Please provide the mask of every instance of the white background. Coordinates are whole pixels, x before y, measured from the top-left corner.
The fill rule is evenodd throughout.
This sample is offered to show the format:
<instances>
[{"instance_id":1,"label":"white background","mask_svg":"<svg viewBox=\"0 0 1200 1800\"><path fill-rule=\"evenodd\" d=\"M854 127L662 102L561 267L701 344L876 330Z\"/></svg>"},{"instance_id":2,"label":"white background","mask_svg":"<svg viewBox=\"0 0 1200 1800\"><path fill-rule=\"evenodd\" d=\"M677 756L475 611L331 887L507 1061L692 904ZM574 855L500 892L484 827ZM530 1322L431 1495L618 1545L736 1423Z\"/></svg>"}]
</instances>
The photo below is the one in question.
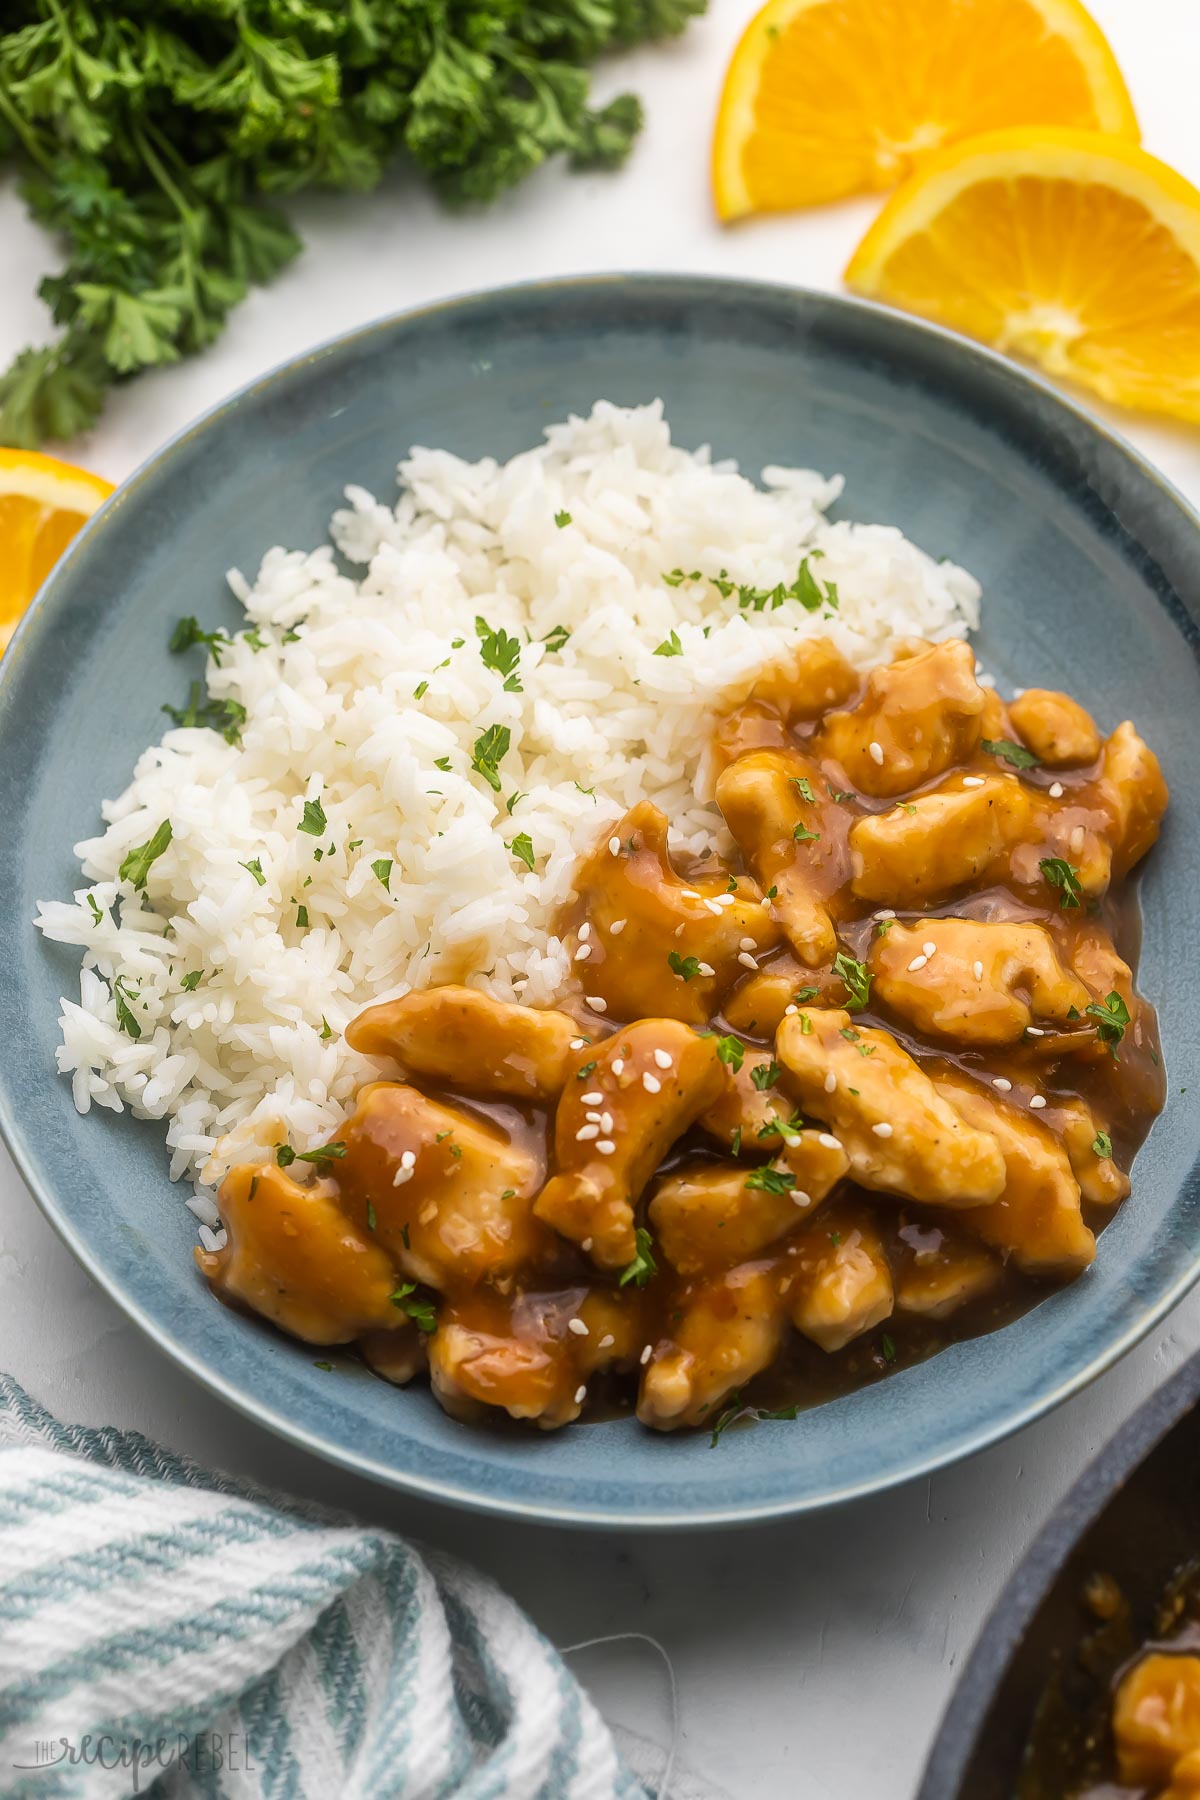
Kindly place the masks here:
<instances>
[{"instance_id":1,"label":"white background","mask_svg":"<svg viewBox=\"0 0 1200 1800\"><path fill-rule=\"evenodd\" d=\"M1200 1341L1199 1293L1115 1370L1053 1416L970 1464L880 1499L813 1520L720 1535L640 1538L580 1536L445 1513L329 1471L249 1425L179 1374L122 1319L54 1238L0 1150L0 1364L64 1419L138 1427L203 1460L349 1506L470 1557L504 1583L557 1643L626 1630L653 1632L668 1649L679 1677L685 1757L740 1800L910 1800L942 1708L986 1611L1057 1498L1117 1425ZM574 177L548 170L483 216L445 216L415 182L398 179L373 196L321 197L295 209L308 250L271 289L253 294L210 354L120 390L77 459L118 480L203 408L277 361L380 314L455 292L540 275L633 267L721 272L837 288L840 270L875 208L871 201L721 230L712 219L707 192L708 135L722 70L752 7L749 0L710 0L710 13L679 43L626 58L601 71L600 93L634 87L646 102L648 125L629 165L620 175ZM1197 84L1200 18L1191 0L1092 0L1131 86L1147 146L1200 184ZM0 363L47 329L34 289L53 251L24 220L14 193L0 188ZM577 1661L607 1714L665 1743L669 1732L663 1673L648 1650L589 1651ZM1194 499L1200 501L1200 434L1123 418L1118 423Z\"/></svg>"}]
</instances>

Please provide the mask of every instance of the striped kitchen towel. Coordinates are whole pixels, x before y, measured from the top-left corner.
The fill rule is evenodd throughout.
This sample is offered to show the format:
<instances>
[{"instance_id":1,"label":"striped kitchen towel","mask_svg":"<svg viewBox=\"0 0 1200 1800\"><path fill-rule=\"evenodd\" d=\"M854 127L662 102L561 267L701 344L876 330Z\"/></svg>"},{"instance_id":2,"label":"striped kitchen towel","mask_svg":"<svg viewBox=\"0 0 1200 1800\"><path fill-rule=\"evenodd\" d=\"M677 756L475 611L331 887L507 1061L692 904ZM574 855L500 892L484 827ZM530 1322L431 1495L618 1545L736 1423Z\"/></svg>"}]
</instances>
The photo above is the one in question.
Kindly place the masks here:
<instances>
[{"instance_id":1,"label":"striped kitchen towel","mask_svg":"<svg viewBox=\"0 0 1200 1800\"><path fill-rule=\"evenodd\" d=\"M494 1584L460 1564L389 1534L210 1473L134 1433L60 1425L9 1378L0 1375L0 1793L5 1799L110 1800L137 1792L177 1800L607 1800L643 1800L656 1789L634 1777L602 1719L550 1644ZM701 1790L677 1775L659 1800L683 1800Z\"/></svg>"}]
</instances>

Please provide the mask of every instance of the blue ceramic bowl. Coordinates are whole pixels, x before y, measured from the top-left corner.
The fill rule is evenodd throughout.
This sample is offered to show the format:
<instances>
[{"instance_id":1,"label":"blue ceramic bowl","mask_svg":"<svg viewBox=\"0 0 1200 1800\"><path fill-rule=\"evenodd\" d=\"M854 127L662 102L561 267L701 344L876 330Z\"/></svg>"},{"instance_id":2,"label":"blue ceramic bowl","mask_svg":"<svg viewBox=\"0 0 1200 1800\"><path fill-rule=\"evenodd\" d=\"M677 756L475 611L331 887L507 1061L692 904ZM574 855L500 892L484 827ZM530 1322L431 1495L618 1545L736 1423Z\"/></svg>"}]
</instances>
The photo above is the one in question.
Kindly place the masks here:
<instances>
[{"instance_id":1,"label":"blue ceramic bowl","mask_svg":"<svg viewBox=\"0 0 1200 1800\"><path fill-rule=\"evenodd\" d=\"M751 475L774 462L846 473L845 514L895 524L930 552L964 562L985 585L980 654L1005 685L1058 684L1079 695L1107 727L1131 715L1161 755L1174 793L1167 831L1146 869L1142 984L1161 1012L1173 1096L1200 1083L1200 961L1194 953L1200 808L1200 531L1192 511L1129 448L1043 385L959 339L862 304L772 286L641 275L528 286L464 299L379 323L286 366L224 403L161 452L105 506L56 571L5 657L0 682L0 938L0 1001L4 1022L0 1126L38 1202L96 1279L169 1355L254 1418L328 1458L402 1488L496 1512L590 1524L679 1525L751 1520L815 1508L925 1474L1010 1432L1077 1390L1141 1336L1195 1280L1200 1242L1200 1117L1174 1098L1138 1159L1133 1195L1104 1236L1096 1266L1012 1325L790 1422L765 1423L710 1448L706 1436L662 1437L621 1421L545 1435L480 1431L450 1421L422 1388L400 1393L345 1361L334 1375L315 1370L311 1351L217 1305L192 1267L193 1221L167 1180L160 1132L101 1112L81 1120L53 1066L58 996L75 990L77 957L41 942L30 926L37 898L69 894L78 877L70 846L97 829L99 799L125 787L135 755L161 733L160 703L180 688L166 640L180 614L238 622L222 581L227 566L254 567L266 546L317 544L348 481L391 495L396 460L414 441L503 458L537 439L544 425L603 396L629 404L662 395L678 441L737 457Z\"/></svg>"}]
</instances>

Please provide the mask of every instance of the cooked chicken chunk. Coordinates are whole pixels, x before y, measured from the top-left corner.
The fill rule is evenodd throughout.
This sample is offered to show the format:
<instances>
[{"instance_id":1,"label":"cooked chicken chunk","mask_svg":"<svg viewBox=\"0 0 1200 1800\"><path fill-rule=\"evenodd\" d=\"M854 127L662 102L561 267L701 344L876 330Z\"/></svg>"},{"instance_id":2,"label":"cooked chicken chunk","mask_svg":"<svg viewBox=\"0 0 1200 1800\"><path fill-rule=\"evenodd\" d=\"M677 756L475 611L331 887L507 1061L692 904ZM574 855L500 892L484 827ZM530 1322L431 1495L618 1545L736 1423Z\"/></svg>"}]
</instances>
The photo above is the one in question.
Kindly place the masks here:
<instances>
[{"instance_id":1,"label":"cooked chicken chunk","mask_svg":"<svg viewBox=\"0 0 1200 1800\"><path fill-rule=\"evenodd\" d=\"M867 958L874 980L874 994L923 1033L965 1045L982 1046L1016 1043L1030 1024L1049 1020L1064 1025L1072 1011L1083 1012L1091 997L1080 981L1062 966L1048 930L1039 924L992 923L962 918L926 918L911 926L897 923L873 941Z\"/></svg>"},{"instance_id":2,"label":"cooked chicken chunk","mask_svg":"<svg viewBox=\"0 0 1200 1800\"><path fill-rule=\"evenodd\" d=\"M867 1209L840 1206L816 1220L797 1240L790 1314L796 1329L828 1353L836 1352L889 1317L893 1309L893 1283L884 1248Z\"/></svg>"},{"instance_id":3,"label":"cooked chicken chunk","mask_svg":"<svg viewBox=\"0 0 1200 1800\"><path fill-rule=\"evenodd\" d=\"M1030 688L1009 704L1009 717L1021 740L1045 766L1053 768L1077 767L1094 762L1100 751L1100 737L1092 718L1081 705L1069 696L1058 691Z\"/></svg>"},{"instance_id":4,"label":"cooked chicken chunk","mask_svg":"<svg viewBox=\"0 0 1200 1800\"><path fill-rule=\"evenodd\" d=\"M829 707L842 705L859 689L861 677L828 637L800 639L773 661L753 672L721 697L726 706L740 707L748 702L772 708L786 724L815 719Z\"/></svg>"},{"instance_id":5,"label":"cooked chicken chunk","mask_svg":"<svg viewBox=\"0 0 1200 1800\"><path fill-rule=\"evenodd\" d=\"M789 956L774 958L768 967L744 980L724 1004L724 1015L733 1030L760 1037L773 1037L789 1005L799 1006L811 1002L825 1004L820 997L827 979L830 985L830 994L842 992L838 979L804 969Z\"/></svg>"},{"instance_id":6,"label":"cooked chicken chunk","mask_svg":"<svg viewBox=\"0 0 1200 1800\"><path fill-rule=\"evenodd\" d=\"M911 1225L900 1230L905 1254L894 1274L896 1311L936 1319L948 1317L960 1308L985 1296L999 1284L1003 1267L995 1256L977 1246L952 1238L937 1228Z\"/></svg>"},{"instance_id":7,"label":"cooked chicken chunk","mask_svg":"<svg viewBox=\"0 0 1200 1800\"><path fill-rule=\"evenodd\" d=\"M937 1090L970 1126L990 1133L1003 1152L1006 1174L1003 1193L994 1204L963 1214L966 1228L1011 1256L1021 1270L1036 1275L1071 1276L1090 1264L1095 1254L1095 1239L1081 1218L1079 1189L1066 1154L1052 1132L1032 1116L1001 1100L967 1077L947 1073L936 1076Z\"/></svg>"},{"instance_id":8,"label":"cooked chicken chunk","mask_svg":"<svg viewBox=\"0 0 1200 1800\"><path fill-rule=\"evenodd\" d=\"M645 1424L664 1431L714 1421L725 1398L768 1366L776 1356L783 1336L785 1299L775 1263L747 1263L707 1282L689 1287L671 1316L670 1337L658 1341L643 1375L636 1416Z\"/></svg>"},{"instance_id":9,"label":"cooked chicken chunk","mask_svg":"<svg viewBox=\"0 0 1200 1800\"><path fill-rule=\"evenodd\" d=\"M952 639L871 671L864 697L852 711L829 714L817 738L821 755L834 759L845 772L851 785L864 793L882 797L899 796L968 757L979 742L985 697L974 676L974 653L964 640Z\"/></svg>"},{"instance_id":10,"label":"cooked chicken chunk","mask_svg":"<svg viewBox=\"0 0 1200 1800\"><path fill-rule=\"evenodd\" d=\"M429 1367L425 1341L415 1324L404 1322L404 1315L399 1313L402 1322L399 1329L369 1332L360 1339L358 1347L365 1361L374 1372L394 1385L403 1386Z\"/></svg>"},{"instance_id":11,"label":"cooked chicken chunk","mask_svg":"<svg viewBox=\"0 0 1200 1800\"><path fill-rule=\"evenodd\" d=\"M804 1112L825 1122L848 1153L852 1178L864 1187L955 1208L974 1208L998 1198L1005 1183L1004 1161L997 1143L986 1130L966 1126L913 1059L885 1031L854 1025L848 1013L830 1010L801 1011L781 1024L776 1047Z\"/></svg>"},{"instance_id":12,"label":"cooked chicken chunk","mask_svg":"<svg viewBox=\"0 0 1200 1800\"><path fill-rule=\"evenodd\" d=\"M440 1405L453 1416L470 1419L489 1406L501 1408L517 1419L534 1421L544 1429L555 1429L578 1418L584 1406L586 1381L597 1371L620 1364L632 1364L645 1339L640 1323L640 1296L576 1288L544 1294L528 1293L511 1302L483 1293L443 1305L428 1346L431 1381ZM579 1333L571 1328L572 1321L587 1328Z\"/></svg>"},{"instance_id":13,"label":"cooked chicken chunk","mask_svg":"<svg viewBox=\"0 0 1200 1800\"><path fill-rule=\"evenodd\" d=\"M1029 793L1013 775L984 776L979 787L966 787L958 776L946 786L881 814L858 819L849 832L854 893L866 901L897 907L930 905L987 880L1010 847L1031 832L1032 806Z\"/></svg>"},{"instance_id":14,"label":"cooked chicken chunk","mask_svg":"<svg viewBox=\"0 0 1200 1800\"><path fill-rule=\"evenodd\" d=\"M634 1206L669 1146L715 1101L723 1087L723 1072L712 1039L699 1037L673 1019L645 1019L614 1034L597 1050L594 1046L568 1083L558 1107L555 1124L556 1173L541 1192L534 1209L538 1217L569 1239L586 1246L599 1268L618 1269L631 1263L635 1254Z\"/></svg>"},{"instance_id":15,"label":"cooked chicken chunk","mask_svg":"<svg viewBox=\"0 0 1200 1800\"><path fill-rule=\"evenodd\" d=\"M426 1077L481 1096L510 1096L521 1099L553 1099L561 1091L578 1026L566 1014L498 1001L474 988L449 985L417 992L367 1009L350 1024L344 1036L352 1049L372 1057L394 1057L408 1076Z\"/></svg>"},{"instance_id":16,"label":"cooked chicken chunk","mask_svg":"<svg viewBox=\"0 0 1200 1800\"><path fill-rule=\"evenodd\" d=\"M743 756L726 769L717 782L716 798L732 835L764 890L774 891L773 908L797 957L810 968L831 961L837 947L828 901L845 883L847 872L845 843L849 812L834 799L817 763L797 751L763 750Z\"/></svg>"},{"instance_id":17,"label":"cooked chicken chunk","mask_svg":"<svg viewBox=\"0 0 1200 1800\"><path fill-rule=\"evenodd\" d=\"M739 955L765 953L781 941L779 929L761 903L759 888L747 876L731 877L726 870L685 879L672 869L667 848L667 819L659 809L646 801L633 808L607 835L582 868L576 881L585 912L578 948L589 946L588 956L572 965L587 994L601 998L613 1019L636 1019L652 1014L704 1026L716 1011L720 997L744 973Z\"/></svg>"},{"instance_id":18,"label":"cooked chicken chunk","mask_svg":"<svg viewBox=\"0 0 1200 1800\"><path fill-rule=\"evenodd\" d=\"M1140 1657L1125 1674L1117 1687L1113 1710L1113 1733L1121 1782L1133 1788L1157 1788L1173 1779L1178 1764L1200 1752L1200 1656L1154 1652Z\"/></svg>"},{"instance_id":19,"label":"cooked chicken chunk","mask_svg":"<svg viewBox=\"0 0 1200 1800\"><path fill-rule=\"evenodd\" d=\"M1157 839L1169 792L1157 759L1128 720L1112 732L1103 749L1099 786L1111 820L1112 862L1113 879L1121 879L1144 856Z\"/></svg>"},{"instance_id":20,"label":"cooked chicken chunk","mask_svg":"<svg viewBox=\"0 0 1200 1800\"><path fill-rule=\"evenodd\" d=\"M217 1198L228 1239L224 1249L194 1252L197 1265L218 1292L249 1307L293 1335L313 1344L344 1344L367 1330L404 1326L404 1315L391 1303L398 1276L389 1254L346 1217L331 1183L319 1181L306 1188L272 1164L242 1164L229 1171Z\"/></svg>"},{"instance_id":21,"label":"cooked chicken chunk","mask_svg":"<svg viewBox=\"0 0 1200 1800\"><path fill-rule=\"evenodd\" d=\"M753 1152L762 1138L768 1150L777 1147L794 1109L778 1085L779 1068L770 1052L744 1048L739 1066L723 1065L723 1087L713 1105L706 1109L699 1121L702 1128L728 1148Z\"/></svg>"},{"instance_id":22,"label":"cooked chicken chunk","mask_svg":"<svg viewBox=\"0 0 1200 1800\"><path fill-rule=\"evenodd\" d=\"M1113 1206L1126 1198L1131 1190L1129 1178L1112 1159L1111 1143L1099 1136L1102 1130L1091 1110L1082 1100L1057 1098L1047 1122L1060 1133L1074 1175L1079 1185L1083 1199L1096 1205Z\"/></svg>"},{"instance_id":23,"label":"cooked chicken chunk","mask_svg":"<svg viewBox=\"0 0 1200 1800\"><path fill-rule=\"evenodd\" d=\"M730 1267L758 1255L812 1214L845 1174L849 1163L844 1151L830 1147L827 1134L805 1129L796 1133L768 1170L701 1162L684 1164L661 1181L649 1206L652 1232L667 1261L683 1276ZM790 1176L791 1186L781 1185Z\"/></svg>"},{"instance_id":24,"label":"cooked chicken chunk","mask_svg":"<svg viewBox=\"0 0 1200 1800\"><path fill-rule=\"evenodd\" d=\"M336 1164L337 1179L349 1212L361 1230L365 1225L408 1277L439 1289L503 1277L549 1253L554 1241L532 1216L532 1201L545 1174L542 1158L492 1125L431 1100L406 1084L374 1083L360 1091L356 1108L341 1133L346 1153Z\"/></svg>"}]
</instances>

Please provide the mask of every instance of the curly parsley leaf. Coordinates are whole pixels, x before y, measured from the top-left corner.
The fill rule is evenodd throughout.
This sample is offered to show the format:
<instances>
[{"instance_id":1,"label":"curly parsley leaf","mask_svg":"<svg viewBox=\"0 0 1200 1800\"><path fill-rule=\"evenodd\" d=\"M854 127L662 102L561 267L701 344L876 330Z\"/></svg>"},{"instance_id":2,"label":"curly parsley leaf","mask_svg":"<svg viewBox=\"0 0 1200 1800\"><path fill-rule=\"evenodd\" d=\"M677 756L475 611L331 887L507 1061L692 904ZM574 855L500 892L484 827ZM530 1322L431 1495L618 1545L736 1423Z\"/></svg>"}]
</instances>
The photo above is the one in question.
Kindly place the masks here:
<instances>
[{"instance_id":1,"label":"curly parsley leaf","mask_svg":"<svg viewBox=\"0 0 1200 1800\"><path fill-rule=\"evenodd\" d=\"M789 1170L782 1170L766 1165L753 1171L748 1175L744 1185L747 1189L764 1191L776 1195L789 1194L796 1185L796 1176Z\"/></svg>"},{"instance_id":2,"label":"curly parsley leaf","mask_svg":"<svg viewBox=\"0 0 1200 1800\"><path fill-rule=\"evenodd\" d=\"M649 1232L639 1226L635 1233L635 1256L621 1273L618 1286L623 1287L631 1283L640 1288L645 1287L657 1271L657 1264L653 1254L653 1241Z\"/></svg>"},{"instance_id":3,"label":"curly parsley leaf","mask_svg":"<svg viewBox=\"0 0 1200 1800\"><path fill-rule=\"evenodd\" d=\"M393 858L380 858L371 862L371 869L386 891L390 892L390 879L393 866Z\"/></svg>"},{"instance_id":4,"label":"curly parsley leaf","mask_svg":"<svg viewBox=\"0 0 1200 1800\"><path fill-rule=\"evenodd\" d=\"M112 982L112 992L115 1005L118 1027L133 1040L140 1040L142 1034L140 1024L132 1010L132 1004L139 996L139 990L131 988L126 977L115 977Z\"/></svg>"},{"instance_id":5,"label":"curly parsley leaf","mask_svg":"<svg viewBox=\"0 0 1200 1800\"><path fill-rule=\"evenodd\" d=\"M677 951L671 951L667 958L668 964L673 973L687 983L699 974L699 959L694 956L681 957Z\"/></svg>"},{"instance_id":6,"label":"curly parsley leaf","mask_svg":"<svg viewBox=\"0 0 1200 1800\"><path fill-rule=\"evenodd\" d=\"M1078 869L1063 858L1049 858L1039 861L1039 868L1048 885L1060 890L1060 908L1064 910L1081 907L1081 888L1078 878Z\"/></svg>"},{"instance_id":7,"label":"curly parsley leaf","mask_svg":"<svg viewBox=\"0 0 1200 1800\"><path fill-rule=\"evenodd\" d=\"M510 727L494 724L486 729L474 742L472 754L472 766L496 792L500 791L499 765L509 748L511 741Z\"/></svg>"},{"instance_id":8,"label":"curly parsley leaf","mask_svg":"<svg viewBox=\"0 0 1200 1800\"><path fill-rule=\"evenodd\" d=\"M1086 1015L1095 1018L1097 1033L1101 1041L1107 1044L1115 1059L1117 1045L1123 1037L1131 1017L1128 1007L1120 994L1115 990L1109 992L1102 1002L1092 1002L1084 1009Z\"/></svg>"},{"instance_id":9,"label":"curly parsley leaf","mask_svg":"<svg viewBox=\"0 0 1200 1800\"><path fill-rule=\"evenodd\" d=\"M506 846L514 858L522 862L531 871L535 868L535 854L530 836L526 833L520 833Z\"/></svg>"},{"instance_id":10,"label":"curly parsley leaf","mask_svg":"<svg viewBox=\"0 0 1200 1800\"><path fill-rule=\"evenodd\" d=\"M833 970L845 985L848 995L845 1010L852 1012L864 1010L868 1004L873 977L865 964L840 952L834 959Z\"/></svg>"},{"instance_id":11,"label":"curly parsley leaf","mask_svg":"<svg viewBox=\"0 0 1200 1800\"><path fill-rule=\"evenodd\" d=\"M1111 1137L1107 1132L1098 1128L1091 1146L1093 1153L1100 1159L1111 1159L1113 1155Z\"/></svg>"},{"instance_id":12,"label":"curly parsley leaf","mask_svg":"<svg viewBox=\"0 0 1200 1800\"><path fill-rule=\"evenodd\" d=\"M389 1296L391 1303L408 1316L419 1330L428 1333L434 1330L436 1323L436 1308L430 1301L419 1296L416 1283L404 1282Z\"/></svg>"},{"instance_id":13,"label":"curly parsley leaf","mask_svg":"<svg viewBox=\"0 0 1200 1800\"><path fill-rule=\"evenodd\" d=\"M1026 769L1041 766L1042 759L1021 745L1011 740L989 740L985 738L981 740L981 748L986 752L1006 761L1016 769Z\"/></svg>"},{"instance_id":14,"label":"curly parsley leaf","mask_svg":"<svg viewBox=\"0 0 1200 1800\"><path fill-rule=\"evenodd\" d=\"M120 879L131 881L136 891L145 889L150 867L169 847L173 835L171 822L165 819L147 842L130 850L119 865Z\"/></svg>"},{"instance_id":15,"label":"curly parsley leaf","mask_svg":"<svg viewBox=\"0 0 1200 1800\"><path fill-rule=\"evenodd\" d=\"M668 657L675 657L684 655L683 647L676 631L672 628L667 639L663 640L653 651L653 656Z\"/></svg>"},{"instance_id":16,"label":"curly parsley leaf","mask_svg":"<svg viewBox=\"0 0 1200 1800\"><path fill-rule=\"evenodd\" d=\"M302 832L317 837L324 836L328 823L320 796L314 800L305 800L303 804L303 816L298 828Z\"/></svg>"},{"instance_id":17,"label":"curly parsley leaf","mask_svg":"<svg viewBox=\"0 0 1200 1800\"><path fill-rule=\"evenodd\" d=\"M715 1047L717 1056L722 1063L730 1068L736 1073L742 1068L746 1048L738 1037L729 1034L718 1039Z\"/></svg>"}]
</instances>

